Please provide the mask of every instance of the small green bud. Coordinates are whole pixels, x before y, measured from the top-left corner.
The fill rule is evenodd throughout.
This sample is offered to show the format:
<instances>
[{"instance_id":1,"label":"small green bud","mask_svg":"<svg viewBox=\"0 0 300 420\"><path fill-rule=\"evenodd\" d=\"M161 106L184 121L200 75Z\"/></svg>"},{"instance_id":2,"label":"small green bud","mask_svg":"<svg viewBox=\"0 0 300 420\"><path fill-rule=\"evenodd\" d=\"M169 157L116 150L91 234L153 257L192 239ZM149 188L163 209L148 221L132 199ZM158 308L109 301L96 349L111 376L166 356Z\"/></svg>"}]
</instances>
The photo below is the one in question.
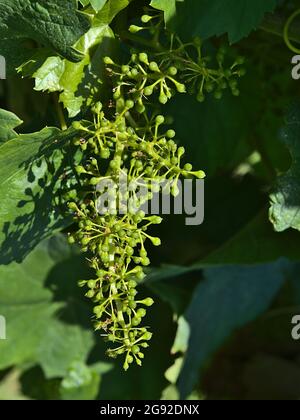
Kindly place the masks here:
<instances>
[{"instance_id":1,"label":"small green bud","mask_svg":"<svg viewBox=\"0 0 300 420\"><path fill-rule=\"evenodd\" d=\"M143 304L148 307L152 306L154 304L154 300L151 298L147 298L142 301L139 302L142 304Z\"/></svg>"},{"instance_id":2,"label":"small green bud","mask_svg":"<svg viewBox=\"0 0 300 420\"><path fill-rule=\"evenodd\" d=\"M159 97L159 102L164 105L168 102L168 97L163 93L161 93Z\"/></svg>"},{"instance_id":3,"label":"small green bud","mask_svg":"<svg viewBox=\"0 0 300 420\"><path fill-rule=\"evenodd\" d=\"M184 168L185 171L190 172L193 170L193 166L192 165L188 163L188 164L185 165Z\"/></svg>"},{"instance_id":4,"label":"small green bud","mask_svg":"<svg viewBox=\"0 0 300 420\"><path fill-rule=\"evenodd\" d=\"M150 86L149 86L145 88L144 91L145 96L151 96L153 93L153 88Z\"/></svg>"},{"instance_id":5,"label":"small green bud","mask_svg":"<svg viewBox=\"0 0 300 420\"><path fill-rule=\"evenodd\" d=\"M168 130L166 134L167 137L171 139L175 137L176 136L176 132L173 130Z\"/></svg>"},{"instance_id":6,"label":"small green bud","mask_svg":"<svg viewBox=\"0 0 300 420\"><path fill-rule=\"evenodd\" d=\"M149 65L149 69L154 72L160 72L160 70L157 63L155 62L151 62Z\"/></svg>"},{"instance_id":7,"label":"small green bud","mask_svg":"<svg viewBox=\"0 0 300 420\"><path fill-rule=\"evenodd\" d=\"M143 340L147 341L151 340L151 339L153 335L152 333L148 332L146 332L142 337Z\"/></svg>"},{"instance_id":8,"label":"small green bud","mask_svg":"<svg viewBox=\"0 0 300 420\"><path fill-rule=\"evenodd\" d=\"M110 57L106 56L103 60L106 65L114 65L114 63L112 59Z\"/></svg>"},{"instance_id":9,"label":"small green bud","mask_svg":"<svg viewBox=\"0 0 300 420\"><path fill-rule=\"evenodd\" d=\"M131 350L133 354L138 354L140 351L140 347L138 345L134 345Z\"/></svg>"},{"instance_id":10,"label":"small green bud","mask_svg":"<svg viewBox=\"0 0 300 420\"><path fill-rule=\"evenodd\" d=\"M205 172L201 171L197 171L199 172L194 172L193 175L200 179L204 179L206 176Z\"/></svg>"},{"instance_id":11,"label":"small green bud","mask_svg":"<svg viewBox=\"0 0 300 420\"><path fill-rule=\"evenodd\" d=\"M134 101L130 100L127 100L125 104L126 106L126 108L130 109L134 108L134 105L135 107Z\"/></svg>"},{"instance_id":12,"label":"small green bud","mask_svg":"<svg viewBox=\"0 0 300 420\"><path fill-rule=\"evenodd\" d=\"M129 31L134 34L139 32L143 30L145 28L141 27L140 27L136 25L132 25L129 27Z\"/></svg>"},{"instance_id":13,"label":"small green bud","mask_svg":"<svg viewBox=\"0 0 300 420\"><path fill-rule=\"evenodd\" d=\"M148 56L146 53L140 53L139 56L139 61L147 65L149 65Z\"/></svg>"},{"instance_id":14,"label":"small green bud","mask_svg":"<svg viewBox=\"0 0 300 420\"><path fill-rule=\"evenodd\" d=\"M141 18L142 23L147 23L151 21L152 19L152 17L148 15L143 15Z\"/></svg>"},{"instance_id":15,"label":"small green bud","mask_svg":"<svg viewBox=\"0 0 300 420\"><path fill-rule=\"evenodd\" d=\"M156 124L160 125L164 123L165 121L165 120L164 116L160 115L159 114L156 118Z\"/></svg>"},{"instance_id":16,"label":"small green bud","mask_svg":"<svg viewBox=\"0 0 300 420\"><path fill-rule=\"evenodd\" d=\"M97 185L101 180L101 178L99 178L93 177L92 179L91 177L89 184L93 186Z\"/></svg>"},{"instance_id":17,"label":"small green bud","mask_svg":"<svg viewBox=\"0 0 300 420\"><path fill-rule=\"evenodd\" d=\"M174 76L176 76L178 72L177 68L173 66L169 68L168 71L169 75Z\"/></svg>"}]
</instances>

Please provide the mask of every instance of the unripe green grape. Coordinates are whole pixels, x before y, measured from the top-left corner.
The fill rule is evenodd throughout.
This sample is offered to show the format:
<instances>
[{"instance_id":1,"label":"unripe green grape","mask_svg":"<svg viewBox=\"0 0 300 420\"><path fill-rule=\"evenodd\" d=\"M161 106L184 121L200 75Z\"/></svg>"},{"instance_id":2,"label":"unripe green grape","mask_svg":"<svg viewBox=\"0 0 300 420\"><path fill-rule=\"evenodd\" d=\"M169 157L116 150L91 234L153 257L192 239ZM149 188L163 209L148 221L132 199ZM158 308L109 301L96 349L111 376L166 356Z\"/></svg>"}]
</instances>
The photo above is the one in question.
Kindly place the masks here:
<instances>
[{"instance_id":1,"label":"unripe green grape","mask_svg":"<svg viewBox=\"0 0 300 420\"><path fill-rule=\"evenodd\" d=\"M132 309L135 309L137 306L136 302L132 301L130 301L128 306Z\"/></svg>"},{"instance_id":2,"label":"unripe green grape","mask_svg":"<svg viewBox=\"0 0 300 420\"><path fill-rule=\"evenodd\" d=\"M87 284L87 281L85 280L81 280L77 282L78 286L78 287L82 288L83 287Z\"/></svg>"},{"instance_id":3,"label":"unripe green grape","mask_svg":"<svg viewBox=\"0 0 300 420\"><path fill-rule=\"evenodd\" d=\"M112 59L110 57L106 56L103 60L106 65L114 65L114 63Z\"/></svg>"},{"instance_id":4,"label":"unripe green grape","mask_svg":"<svg viewBox=\"0 0 300 420\"><path fill-rule=\"evenodd\" d=\"M185 148L182 146L178 148L178 156L180 156L180 157L184 155L185 153Z\"/></svg>"},{"instance_id":5,"label":"unripe green grape","mask_svg":"<svg viewBox=\"0 0 300 420\"><path fill-rule=\"evenodd\" d=\"M178 72L177 68L173 66L168 69L168 74L172 76L176 76Z\"/></svg>"},{"instance_id":6,"label":"unripe green grape","mask_svg":"<svg viewBox=\"0 0 300 420\"><path fill-rule=\"evenodd\" d=\"M154 304L154 300L151 298L148 298L144 299L144 300L139 303L141 303L148 307L152 306Z\"/></svg>"},{"instance_id":7,"label":"unripe green grape","mask_svg":"<svg viewBox=\"0 0 300 420\"><path fill-rule=\"evenodd\" d=\"M135 105L134 101L130 100L127 100L125 104L126 106L127 107L125 108L132 109Z\"/></svg>"},{"instance_id":8,"label":"unripe green grape","mask_svg":"<svg viewBox=\"0 0 300 420\"><path fill-rule=\"evenodd\" d=\"M163 124L165 122L165 118L161 115L158 115L156 118L156 123L159 125Z\"/></svg>"},{"instance_id":9,"label":"unripe green grape","mask_svg":"<svg viewBox=\"0 0 300 420\"><path fill-rule=\"evenodd\" d=\"M91 299L92 298L94 297L95 293L93 290L89 290L85 295L86 297Z\"/></svg>"},{"instance_id":10,"label":"unripe green grape","mask_svg":"<svg viewBox=\"0 0 300 420\"><path fill-rule=\"evenodd\" d=\"M143 114L144 113L146 109L144 105L140 103L136 104L136 107L135 107L137 111L139 114Z\"/></svg>"},{"instance_id":11,"label":"unripe green grape","mask_svg":"<svg viewBox=\"0 0 300 420\"><path fill-rule=\"evenodd\" d=\"M142 258L146 258L147 256L148 255L146 250L144 249L143 248L140 252L141 259Z\"/></svg>"},{"instance_id":12,"label":"unripe green grape","mask_svg":"<svg viewBox=\"0 0 300 420\"><path fill-rule=\"evenodd\" d=\"M190 164L185 164L184 169L185 171L190 172L193 170L193 166Z\"/></svg>"},{"instance_id":13,"label":"unripe green grape","mask_svg":"<svg viewBox=\"0 0 300 420\"><path fill-rule=\"evenodd\" d=\"M232 89L232 94L237 97L240 95L240 90L236 88L234 89Z\"/></svg>"},{"instance_id":14,"label":"unripe green grape","mask_svg":"<svg viewBox=\"0 0 300 420\"><path fill-rule=\"evenodd\" d=\"M134 79L135 78L139 75L139 73L138 69L134 68L131 70L131 75Z\"/></svg>"},{"instance_id":15,"label":"unripe green grape","mask_svg":"<svg viewBox=\"0 0 300 420\"><path fill-rule=\"evenodd\" d=\"M139 60L140 62L145 64L148 65L149 65L149 62L147 53L140 53L139 56Z\"/></svg>"},{"instance_id":16,"label":"unripe green grape","mask_svg":"<svg viewBox=\"0 0 300 420\"><path fill-rule=\"evenodd\" d=\"M177 184L174 184L171 189L171 194L175 197L177 197L178 196L180 192L179 188Z\"/></svg>"},{"instance_id":17,"label":"unripe green grape","mask_svg":"<svg viewBox=\"0 0 300 420\"><path fill-rule=\"evenodd\" d=\"M110 150L108 149L103 149L100 151L100 155L102 159L109 159L110 155Z\"/></svg>"},{"instance_id":18,"label":"unripe green grape","mask_svg":"<svg viewBox=\"0 0 300 420\"><path fill-rule=\"evenodd\" d=\"M76 171L79 175L81 174L86 173L86 171L84 167L79 165L79 167L78 165L75 169Z\"/></svg>"},{"instance_id":19,"label":"unripe green grape","mask_svg":"<svg viewBox=\"0 0 300 420\"><path fill-rule=\"evenodd\" d=\"M82 237L81 244L84 246L88 245L91 239L87 237L84 237L83 239Z\"/></svg>"},{"instance_id":20,"label":"unripe green grape","mask_svg":"<svg viewBox=\"0 0 300 420\"><path fill-rule=\"evenodd\" d=\"M133 280L130 280L128 283L128 287L131 288L135 288L137 286L137 282Z\"/></svg>"},{"instance_id":21,"label":"unripe green grape","mask_svg":"<svg viewBox=\"0 0 300 420\"><path fill-rule=\"evenodd\" d=\"M144 23L147 23L151 21L152 19L152 17L148 15L144 15L141 17L141 21Z\"/></svg>"},{"instance_id":22,"label":"unripe green grape","mask_svg":"<svg viewBox=\"0 0 300 420\"><path fill-rule=\"evenodd\" d=\"M138 354L140 351L140 347L138 345L134 345L131 349L132 353L134 354Z\"/></svg>"},{"instance_id":23,"label":"unripe green grape","mask_svg":"<svg viewBox=\"0 0 300 420\"><path fill-rule=\"evenodd\" d=\"M207 82L205 85L205 90L209 93L211 93L214 89L214 84L210 82Z\"/></svg>"},{"instance_id":24,"label":"unripe green grape","mask_svg":"<svg viewBox=\"0 0 300 420\"><path fill-rule=\"evenodd\" d=\"M111 169L116 170L119 168L119 163L120 165L119 161L118 161L114 159L114 160L111 161L110 164Z\"/></svg>"},{"instance_id":25,"label":"unripe green grape","mask_svg":"<svg viewBox=\"0 0 300 420\"><path fill-rule=\"evenodd\" d=\"M197 101L201 103L203 103L205 100L205 96L201 91L197 96Z\"/></svg>"},{"instance_id":26,"label":"unripe green grape","mask_svg":"<svg viewBox=\"0 0 300 420\"><path fill-rule=\"evenodd\" d=\"M139 308L137 311L137 315L140 319L141 318L145 317L147 312L146 311L144 308Z\"/></svg>"},{"instance_id":27,"label":"unripe green grape","mask_svg":"<svg viewBox=\"0 0 300 420\"><path fill-rule=\"evenodd\" d=\"M142 320L141 319L141 318L136 317L132 319L132 325L135 326L141 325L140 324Z\"/></svg>"},{"instance_id":28,"label":"unripe green grape","mask_svg":"<svg viewBox=\"0 0 300 420\"><path fill-rule=\"evenodd\" d=\"M93 186L96 186L101 180L101 178L98 178L94 177L90 179L89 184Z\"/></svg>"},{"instance_id":29,"label":"unripe green grape","mask_svg":"<svg viewBox=\"0 0 300 420\"><path fill-rule=\"evenodd\" d=\"M186 88L184 84L178 83L176 86L178 92L181 93L186 93Z\"/></svg>"},{"instance_id":30,"label":"unripe green grape","mask_svg":"<svg viewBox=\"0 0 300 420\"><path fill-rule=\"evenodd\" d=\"M176 132L173 130L168 130L166 134L167 137L171 139L175 137L176 136Z\"/></svg>"},{"instance_id":31,"label":"unripe green grape","mask_svg":"<svg viewBox=\"0 0 300 420\"><path fill-rule=\"evenodd\" d=\"M159 98L159 102L164 105L168 102L168 97L163 93L161 94L160 94Z\"/></svg>"},{"instance_id":32,"label":"unripe green grape","mask_svg":"<svg viewBox=\"0 0 300 420\"><path fill-rule=\"evenodd\" d=\"M150 62L149 67L150 70L154 72L160 72L160 70L157 63L153 61L154 62Z\"/></svg>"},{"instance_id":33,"label":"unripe green grape","mask_svg":"<svg viewBox=\"0 0 300 420\"><path fill-rule=\"evenodd\" d=\"M215 99L220 100L223 96L223 95L222 91L216 91L214 94Z\"/></svg>"},{"instance_id":34,"label":"unripe green grape","mask_svg":"<svg viewBox=\"0 0 300 420\"><path fill-rule=\"evenodd\" d=\"M94 289L96 287L97 283L97 281L95 280L89 280L87 283L88 288L90 289Z\"/></svg>"},{"instance_id":35,"label":"unripe green grape","mask_svg":"<svg viewBox=\"0 0 300 420\"><path fill-rule=\"evenodd\" d=\"M144 92L145 96L151 96L153 93L153 87L151 86L147 86L149 87L145 87Z\"/></svg>"},{"instance_id":36,"label":"unripe green grape","mask_svg":"<svg viewBox=\"0 0 300 420\"><path fill-rule=\"evenodd\" d=\"M72 127L76 130L81 130L83 128L82 124L78 121L74 121L72 124Z\"/></svg>"},{"instance_id":37,"label":"unripe green grape","mask_svg":"<svg viewBox=\"0 0 300 420\"><path fill-rule=\"evenodd\" d=\"M194 172L193 175L198 178L201 179L205 178L206 176L205 172L201 171L197 171L199 172Z\"/></svg>"},{"instance_id":38,"label":"unripe green grape","mask_svg":"<svg viewBox=\"0 0 300 420\"><path fill-rule=\"evenodd\" d=\"M129 73L130 69L131 68L127 65L122 65L121 69L123 74L127 75L125 74Z\"/></svg>"},{"instance_id":39,"label":"unripe green grape","mask_svg":"<svg viewBox=\"0 0 300 420\"><path fill-rule=\"evenodd\" d=\"M146 332L142 337L143 340L148 341L152 339L153 334L149 332Z\"/></svg>"},{"instance_id":40,"label":"unripe green grape","mask_svg":"<svg viewBox=\"0 0 300 420\"><path fill-rule=\"evenodd\" d=\"M68 236L68 243L71 245L75 243L76 242L74 237L72 236Z\"/></svg>"},{"instance_id":41,"label":"unripe green grape","mask_svg":"<svg viewBox=\"0 0 300 420\"><path fill-rule=\"evenodd\" d=\"M129 27L129 31L134 34L139 32L143 30L145 28L141 27L140 27L136 25L132 25Z\"/></svg>"},{"instance_id":42,"label":"unripe green grape","mask_svg":"<svg viewBox=\"0 0 300 420\"><path fill-rule=\"evenodd\" d=\"M148 348L149 346L149 344L145 342L144 342L139 345L143 348Z\"/></svg>"},{"instance_id":43,"label":"unripe green grape","mask_svg":"<svg viewBox=\"0 0 300 420\"><path fill-rule=\"evenodd\" d=\"M144 279L146 275L142 272L141 272L137 274L136 277L139 281L142 281Z\"/></svg>"}]
</instances>

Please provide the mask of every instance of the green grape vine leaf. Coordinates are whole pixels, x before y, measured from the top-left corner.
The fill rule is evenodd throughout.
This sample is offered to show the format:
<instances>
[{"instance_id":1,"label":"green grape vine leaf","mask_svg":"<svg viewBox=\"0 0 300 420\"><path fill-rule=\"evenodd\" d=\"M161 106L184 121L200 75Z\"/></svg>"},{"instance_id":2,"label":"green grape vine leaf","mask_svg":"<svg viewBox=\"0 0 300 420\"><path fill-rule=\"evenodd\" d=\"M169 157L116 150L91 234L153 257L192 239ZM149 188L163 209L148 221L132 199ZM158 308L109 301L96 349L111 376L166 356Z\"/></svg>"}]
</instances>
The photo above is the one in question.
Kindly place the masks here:
<instances>
[{"instance_id":1,"label":"green grape vine leaf","mask_svg":"<svg viewBox=\"0 0 300 420\"><path fill-rule=\"evenodd\" d=\"M59 392L62 400L94 400L98 394L101 381L101 376L111 370L112 365L101 362L91 366L87 366L85 363L75 360L71 365L66 375L61 382Z\"/></svg>"},{"instance_id":2,"label":"green grape vine leaf","mask_svg":"<svg viewBox=\"0 0 300 420\"><path fill-rule=\"evenodd\" d=\"M278 0L237 0L186 0L178 5L177 22L177 29L182 31L185 36L199 36L202 38L208 38L214 36L220 36L227 32L230 43L235 43L248 35L252 30L257 28L263 18L265 13L274 10L278 3Z\"/></svg>"},{"instance_id":3,"label":"green grape vine leaf","mask_svg":"<svg viewBox=\"0 0 300 420\"><path fill-rule=\"evenodd\" d=\"M62 148L75 136L72 130L63 132L56 128L46 128L39 132L20 135L6 142L0 142L0 198L1 202L0 213L1 224L0 239L0 264L7 264L13 260L20 261L43 239L70 222L68 218L63 217L60 194L63 190L67 180L65 176L69 162L68 154L63 152ZM10 124L14 125L19 121L8 114ZM4 135L3 139L12 134L9 130Z\"/></svg>"},{"instance_id":4,"label":"green grape vine leaf","mask_svg":"<svg viewBox=\"0 0 300 420\"><path fill-rule=\"evenodd\" d=\"M17 127L22 124L22 121L14 114L8 111L1 109L0 110L0 145L8 140L12 140L10 139L17 137L17 133L13 130Z\"/></svg>"},{"instance_id":5,"label":"green grape vine leaf","mask_svg":"<svg viewBox=\"0 0 300 420\"><path fill-rule=\"evenodd\" d=\"M80 3L84 6L88 6L90 4L96 12L99 12L103 7L107 1L108 0L80 0Z\"/></svg>"},{"instance_id":6,"label":"green grape vine leaf","mask_svg":"<svg viewBox=\"0 0 300 420\"><path fill-rule=\"evenodd\" d=\"M36 1L28 0L17 1L5 0L0 0L0 53L5 56L9 69L17 64L18 60L16 54L21 51L21 58L24 59L24 54L32 54L32 49L26 47L28 38L34 41L40 46L44 46L51 49L72 61L77 61L81 59L81 54L73 48L73 44L87 31L90 25L88 17L81 13L78 13L75 1L71 0L66 1L62 0L40 0Z\"/></svg>"},{"instance_id":7,"label":"green grape vine leaf","mask_svg":"<svg viewBox=\"0 0 300 420\"><path fill-rule=\"evenodd\" d=\"M299 184L300 174L300 166L299 162L300 156L300 109L299 105L294 104L291 108L286 119L286 125L281 134L281 138L290 151L292 158L292 165L288 172L278 178L277 185L270 197L271 204L270 211L270 219L274 226L277 232L282 232L290 228L300 230L300 188Z\"/></svg>"},{"instance_id":8,"label":"green grape vine leaf","mask_svg":"<svg viewBox=\"0 0 300 420\"><path fill-rule=\"evenodd\" d=\"M20 66L19 70L26 76L32 76L35 80L35 89L39 91L60 92L60 100L68 111L70 117L75 117L80 111L83 105L88 105L95 99L95 95L99 97L104 72L103 57L113 52L114 48L114 34L109 25L115 16L124 8L129 5L129 0L109 0L93 18L91 28L78 41L75 45L76 50L80 51L82 55L82 60L76 63L71 62L58 56L50 56L44 62L43 55L37 54L37 56Z\"/></svg>"},{"instance_id":9,"label":"green grape vine leaf","mask_svg":"<svg viewBox=\"0 0 300 420\"><path fill-rule=\"evenodd\" d=\"M14 262L7 266L0 266L0 299L1 313L6 319L7 340L0 340L0 369L4 369L13 365L20 365L24 363L40 364L47 378L64 377L74 361L84 363L94 343L93 333L89 326L89 307L77 292L77 282L81 276L87 275L87 270L82 258L76 250L71 249L62 234L41 243L20 265Z\"/></svg>"},{"instance_id":10,"label":"green grape vine leaf","mask_svg":"<svg viewBox=\"0 0 300 420\"><path fill-rule=\"evenodd\" d=\"M152 0L150 4L154 8L155 8L164 12L165 20L165 21L167 25L171 23L172 19L175 18L176 14L176 5L177 1L185 1L183 0Z\"/></svg>"},{"instance_id":11,"label":"green grape vine leaf","mask_svg":"<svg viewBox=\"0 0 300 420\"><path fill-rule=\"evenodd\" d=\"M204 272L205 280L201 282L195 292L190 305L185 314L185 318L190 327L190 337L184 363L178 381L178 386L182 399L190 394L211 358L219 347L238 329L254 320L268 308L286 280L287 271L290 266L287 261L281 260L272 264L249 266L230 266L207 268Z\"/></svg>"}]
</instances>

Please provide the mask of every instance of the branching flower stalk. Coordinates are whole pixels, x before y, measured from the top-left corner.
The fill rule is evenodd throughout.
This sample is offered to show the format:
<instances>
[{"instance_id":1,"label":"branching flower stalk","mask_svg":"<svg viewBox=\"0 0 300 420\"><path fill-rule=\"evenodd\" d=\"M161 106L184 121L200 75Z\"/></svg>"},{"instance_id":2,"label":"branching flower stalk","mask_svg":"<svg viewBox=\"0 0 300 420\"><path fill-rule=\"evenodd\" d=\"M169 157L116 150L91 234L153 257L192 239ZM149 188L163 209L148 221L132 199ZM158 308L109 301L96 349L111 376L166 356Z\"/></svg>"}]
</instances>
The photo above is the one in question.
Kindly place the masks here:
<instances>
[{"instance_id":1,"label":"branching flower stalk","mask_svg":"<svg viewBox=\"0 0 300 420\"><path fill-rule=\"evenodd\" d=\"M72 125L79 132L75 144L81 152L81 161L76 170L80 179L83 199L68 204L78 223L78 230L69 236L70 243L80 242L83 252L88 253L88 262L95 272L95 279L81 281L79 285L87 289L86 294L94 303L95 326L113 346L107 351L110 357L124 356L124 367L126 371L133 362L140 365L152 334L141 322L146 315L146 309L154 303L151 297L141 299L137 297L137 286L145 277L144 268L150 265L147 249L149 243L158 247L161 243L160 239L149 234L149 227L162 223L162 217L146 214L142 209L144 204L151 200L162 184L167 185L167 191L176 197L179 193L178 184L179 178L205 178L204 172L193 169L192 165L183 163L184 147L177 147L175 130L167 128L168 119L161 115L156 106L165 104L177 93L195 92L199 101L203 101L207 93L214 92L215 98L220 99L225 88L229 87L234 95L238 95L237 78L244 74L244 70L238 66L244 61L239 57L229 69L224 70L225 51L222 47L217 55L218 69L208 69L208 58L202 56L202 42L198 39L184 45L178 37L163 30L161 16L143 15L142 20L146 27L131 26L130 31L135 34L146 30L155 37L150 42L159 47L149 52L134 50L127 65L119 65L107 56L104 61L112 83L112 99L106 107L100 101L92 106L93 121L77 121ZM98 186L105 184L109 204L104 213L99 211L103 193ZM126 179L127 184L141 187L142 191L115 189L121 179ZM165 42L162 48L161 39Z\"/></svg>"}]
</instances>

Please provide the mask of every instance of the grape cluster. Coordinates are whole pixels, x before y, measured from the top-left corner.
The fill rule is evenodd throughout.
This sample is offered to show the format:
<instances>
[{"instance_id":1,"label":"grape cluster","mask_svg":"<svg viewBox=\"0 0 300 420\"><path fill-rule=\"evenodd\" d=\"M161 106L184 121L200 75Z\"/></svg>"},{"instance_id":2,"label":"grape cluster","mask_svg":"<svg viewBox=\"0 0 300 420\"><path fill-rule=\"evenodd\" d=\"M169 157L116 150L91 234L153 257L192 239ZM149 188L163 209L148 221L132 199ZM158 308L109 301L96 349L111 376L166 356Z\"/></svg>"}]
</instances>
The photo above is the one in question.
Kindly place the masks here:
<instances>
[{"instance_id":1,"label":"grape cluster","mask_svg":"<svg viewBox=\"0 0 300 420\"><path fill-rule=\"evenodd\" d=\"M219 97L226 84L237 94L237 88L233 80L240 70L236 70L237 62L228 70L223 70L221 56L224 52L220 50L218 60L220 66L218 70L207 70L206 60L201 58L201 45L197 39L191 44L183 44L171 35L168 48L150 54L134 51L127 65L118 65L109 57L105 57L104 62L112 81L112 98L107 104L95 103L91 109L92 121L77 121L72 124L79 134L73 143L78 149L79 160L76 167L76 175L80 184L81 198L68 203L78 225L76 232L69 234L69 243L79 243L88 256L88 261L95 273L95 279L81 280L78 286L86 288L86 296L94 302L95 329L101 330L106 340L113 344L107 351L110 357L125 356L124 367L126 371L134 361L140 366L144 356L143 349L147 347L152 335L147 327L141 324L148 308L154 303L151 297L138 299L137 287L145 278L145 269L150 263L147 250L147 243L159 247L161 240L148 234L149 227L162 223L161 217L146 214L143 207L164 184L164 192L177 196L179 192L178 183L180 178L205 178L204 171L195 171L191 164L183 163L184 149L176 144L176 131L167 127L169 122L152 104L165 104L176 92L185 93L188 89L185 84L197 91L198 99L202 99L204 88L207 92L216 88L215 96ZM131 190L119 188L120 179L126 179L126 183L136 187ZM189 49L195 47L197 54L196 61L192 60ZM141 20L145 23L151 22L152 18L146 14ZM104 191L106 198L104 207L102 199ZM136 27L130 31L138 32Z\"/></svg>"}]
</instances>

